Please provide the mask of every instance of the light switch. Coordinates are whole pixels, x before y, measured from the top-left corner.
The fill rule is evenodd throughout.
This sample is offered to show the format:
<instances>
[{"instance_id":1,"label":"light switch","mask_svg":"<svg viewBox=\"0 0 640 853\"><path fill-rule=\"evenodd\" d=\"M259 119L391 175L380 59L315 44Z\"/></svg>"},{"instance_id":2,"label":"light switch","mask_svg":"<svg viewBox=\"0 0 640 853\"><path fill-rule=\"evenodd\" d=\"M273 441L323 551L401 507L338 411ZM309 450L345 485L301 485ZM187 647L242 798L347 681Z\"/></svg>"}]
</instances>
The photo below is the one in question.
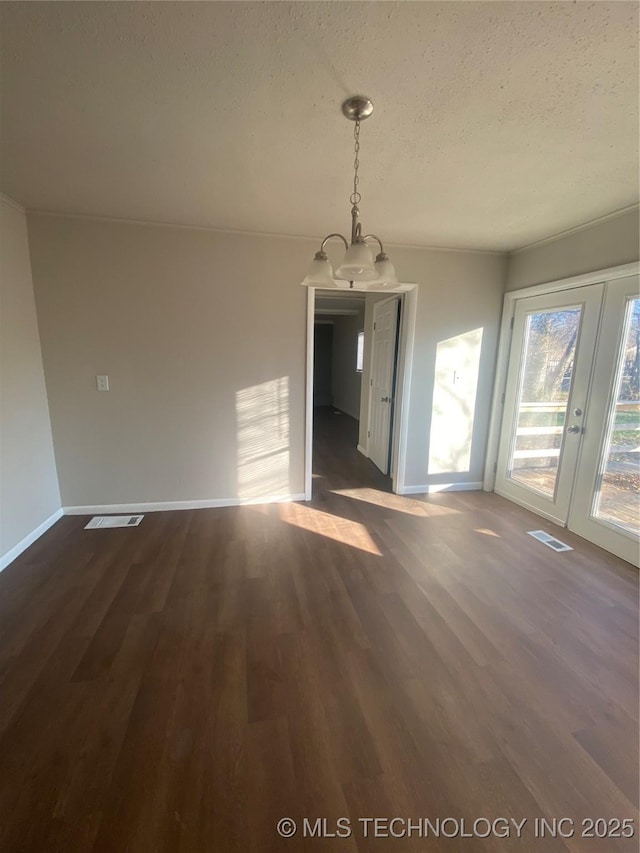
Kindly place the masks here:
<instances>
[{"instance_id":1,"label":"light switch","mask_svg":"<svg viewBox=\"0 0 640 853\"><path fill-rule=\"evenodd\" d=\"M96 375L96 386L98 391L109 391L109 379L108 375Z\"/></svg>"}]
</instances>

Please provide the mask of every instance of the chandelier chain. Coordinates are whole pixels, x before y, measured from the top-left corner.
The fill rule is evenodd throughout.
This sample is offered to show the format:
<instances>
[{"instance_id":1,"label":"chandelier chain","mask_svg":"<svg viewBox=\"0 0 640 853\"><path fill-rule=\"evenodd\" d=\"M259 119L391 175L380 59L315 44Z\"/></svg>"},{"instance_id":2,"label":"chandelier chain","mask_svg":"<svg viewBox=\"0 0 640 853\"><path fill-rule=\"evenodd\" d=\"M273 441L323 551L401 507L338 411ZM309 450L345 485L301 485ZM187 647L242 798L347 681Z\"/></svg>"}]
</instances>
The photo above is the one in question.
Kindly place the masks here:
<instances>
[{"instance_id":1,"label":"chandelier chain","mask_svg":"<svg viewBox=\"0 0 640 853\"><path fill-rule=\"evenodd\" d=\"M356 120L354 128L354 171L353 192L350 198L351 205L357 205L361 200L361 195L358 190L359 180L358 169L359 171L359 156L360 144L359 140L360 134L360 120Z\"/></svg>"}]
</instances>

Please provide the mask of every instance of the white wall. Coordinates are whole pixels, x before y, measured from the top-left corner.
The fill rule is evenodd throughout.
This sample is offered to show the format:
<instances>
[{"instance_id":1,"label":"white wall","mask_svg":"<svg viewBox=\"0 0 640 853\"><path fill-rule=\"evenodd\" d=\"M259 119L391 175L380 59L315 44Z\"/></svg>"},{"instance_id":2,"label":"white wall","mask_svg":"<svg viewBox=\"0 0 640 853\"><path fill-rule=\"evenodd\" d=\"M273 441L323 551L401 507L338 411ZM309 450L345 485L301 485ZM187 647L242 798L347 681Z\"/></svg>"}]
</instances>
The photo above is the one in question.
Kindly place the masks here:
<instances>
[{"instance_id":1,"label":"white wall","mask_svg":"<svg viewBox=\"0 0 640 853\"><path fill-rule=\"evenodd\" d=\"M638 207L624 213L585 227L580 228L559 237L513 253L509 256L507 276L507 290L514 290L637 261L640 256L640 221Z\"/></svg>"},{"instance_id":2,"label":"white wall","mask_svg":"<svg viewBox=\"0 0 640 853\"><path fill-rule=\"evenodd\" d=\"M4 565L21 550L21 543L61 508L59 495L33 290L25 214L7 200L0 198L0 565Z\"/></svg>"},{"instance_id":3,"label":"white wall","mask_svg":"<svg viewBox=\"0 0 640 853\"><path fill-rule=\"evenodd\" d=\"M63 506L261 498L277 494L298 494L304 491L304 406L306 290L298 285L317 246L316 240L270 237L29 214L29 233L43 352ZM403 280L420 282L408 444L408 483L416 485L448 481L446 474L429 475L430 422L438 341L481 327L484 331L469 471L452 471L451 481L481 480L497 337L504 281L504 255L394 248L392 258ZM95 374L109 374L112 391L99 394L95 389Z\"/></svg>"},{"instance_id":4,"label":"white wall","mask_svg":"<svg viewBox=\"0 0 640 853\"><path fill-rule=\"evenodd\" d=\"M406 487L417 491L434 490L452 485L480 487L483 477L499 325L503 295L506 258L499 254L409 249L393 249L393 261L403 280L419 283L413 367L409 408L409 439L407 449ZM366 448L367 389L370 349L366 346L360 430L360 445ZM388 295L367 295L365 329L371 331L374 302ZM451 429L432 429L435 414L439 416L439 423L448 416Z\"/></svg>"},{"instance_id":5,"label":"white wall","mask_svg":"<svg viewBox=\"0 0 640 853\"><path fill-rule=\"evenodd\" d=\"M29 214L29 232L44 359L63 505L67 507L178 501L223 501L303 493L305 340L306 290L298 285L311 250L304 241ZM96 392L95 374L109 375L111 391Z\"/></svg>"}]
</instances>

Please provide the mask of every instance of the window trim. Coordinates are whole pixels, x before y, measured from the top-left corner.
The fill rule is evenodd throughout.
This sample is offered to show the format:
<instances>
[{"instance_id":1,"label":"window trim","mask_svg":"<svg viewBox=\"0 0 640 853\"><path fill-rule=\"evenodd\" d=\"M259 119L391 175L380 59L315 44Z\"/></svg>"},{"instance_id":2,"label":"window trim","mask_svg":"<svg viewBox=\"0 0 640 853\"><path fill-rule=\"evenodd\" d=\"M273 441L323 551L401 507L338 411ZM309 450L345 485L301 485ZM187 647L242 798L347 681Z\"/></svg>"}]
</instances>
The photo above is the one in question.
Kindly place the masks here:
<instances>
[{"instance_id":1,"label":"window trim","mask_svg":"<svg viewBox=\"0 0 640 853\"><path fill-rule=\"evenodd\" d=\"M364 362L364 329L357 332L356 362L356 372L361 374L363 372Z\"/></svg>"}]
</instances>

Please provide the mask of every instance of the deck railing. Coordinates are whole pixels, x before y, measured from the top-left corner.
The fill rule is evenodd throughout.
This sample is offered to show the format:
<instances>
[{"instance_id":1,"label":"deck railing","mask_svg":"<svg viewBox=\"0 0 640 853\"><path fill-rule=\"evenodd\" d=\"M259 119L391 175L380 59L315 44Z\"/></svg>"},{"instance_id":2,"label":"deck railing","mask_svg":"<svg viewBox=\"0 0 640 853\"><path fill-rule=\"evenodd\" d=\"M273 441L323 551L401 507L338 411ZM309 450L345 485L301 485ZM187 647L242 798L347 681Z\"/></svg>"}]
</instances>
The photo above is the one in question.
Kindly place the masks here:
<instances>
[{"instance_id":1,"label":"deck railing","mask_svg":"<svg viewBox=\"0 0 640 853\"><path fill-rule=\"evenodd\" d=\"M616 404L616 412L636 412L637 418L630 422L614 423L613 432L621 432L638 433L638 441L631 444L614 445L614 453L640 453L640 401L621 401ZM566 410L566 402L537 401L520 403L519 411L520 419L524 413L536 414L563 414ZM515 436L546 436L561 435L565 428L563 424L547 424L549 425L518 426ZM560 447L555 448L525 448L514 450L513 459L557 458L560 453Z\"/></svg>"}]
</instances>

